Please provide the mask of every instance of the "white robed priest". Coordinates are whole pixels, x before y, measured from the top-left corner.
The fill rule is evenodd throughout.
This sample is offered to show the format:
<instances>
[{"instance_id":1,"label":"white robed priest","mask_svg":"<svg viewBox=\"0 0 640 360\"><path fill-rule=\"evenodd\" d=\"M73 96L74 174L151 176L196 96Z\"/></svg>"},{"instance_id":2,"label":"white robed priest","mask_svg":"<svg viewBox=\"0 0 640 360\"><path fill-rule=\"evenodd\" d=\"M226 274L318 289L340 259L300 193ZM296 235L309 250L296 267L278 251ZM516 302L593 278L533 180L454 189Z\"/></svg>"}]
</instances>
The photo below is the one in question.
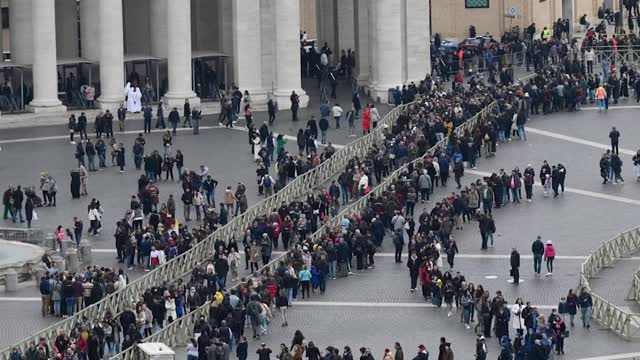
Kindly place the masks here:
<instances>
[{"instance_id":1,"label":"white robed priest","mask_svg":"<svg viewBox=\"0 0 640 360\"><path fill-rule=\"evenodd\" d=\"M126 107L127 111L133 113L137 113L141 112L142 108L141 100L142 94L140 89L135 81L134 81L133 85L128 81L124 89L124 93L126 100Z\"/></svg>"}]
</instances>

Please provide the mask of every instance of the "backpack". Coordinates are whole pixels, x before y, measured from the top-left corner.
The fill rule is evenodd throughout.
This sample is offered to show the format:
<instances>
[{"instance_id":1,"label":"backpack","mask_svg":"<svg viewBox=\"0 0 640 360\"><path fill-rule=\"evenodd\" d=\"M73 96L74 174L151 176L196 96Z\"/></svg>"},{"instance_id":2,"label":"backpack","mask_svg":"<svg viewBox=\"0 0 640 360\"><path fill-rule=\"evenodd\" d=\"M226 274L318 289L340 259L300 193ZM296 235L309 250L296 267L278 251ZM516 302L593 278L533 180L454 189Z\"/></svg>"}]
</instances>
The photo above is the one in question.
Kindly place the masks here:
<instances>
[{"instance_id":1,"label":"backpack","mask_svg":"<svg viewBox=\"0 0 640 360\"><path fill-rule=\"evenodd\" d=\"M263 179L263 186L266 187L271 187L272 185L272 181L270 176L269 175L265 175Z\"/></svg>"},{"instance_id":2,"label":"backpack","mask_svg":"<svg viewBox=\"0 0 640 360\"><path fill-rule=\"evenodd\" d=\"M46 295L52 294L51 293L51 284L50 282L45 280L40 283L40 290L41 294Z\"/></svg>"},{"instance_id":3,"label":"backpack","mask_svg":"<svg viewBox=\"0 0 640 360\"><path fill-rule=\"evenodd\" d=\"M248 314L253 317L257 316L260 314L259 303L258 305L255 301L248 304L247 309Z\"/></svg>"},{"instance_id":4,"label":"backpack","mask_svg":"<svg viewBox=\"0 0 640 360\"><path fill-rule=\"evenodd\" d=\"M224 360L224 350L222 346L216 346L215 353L215 359L218 360Z\"/></svg>"}]
</instances>

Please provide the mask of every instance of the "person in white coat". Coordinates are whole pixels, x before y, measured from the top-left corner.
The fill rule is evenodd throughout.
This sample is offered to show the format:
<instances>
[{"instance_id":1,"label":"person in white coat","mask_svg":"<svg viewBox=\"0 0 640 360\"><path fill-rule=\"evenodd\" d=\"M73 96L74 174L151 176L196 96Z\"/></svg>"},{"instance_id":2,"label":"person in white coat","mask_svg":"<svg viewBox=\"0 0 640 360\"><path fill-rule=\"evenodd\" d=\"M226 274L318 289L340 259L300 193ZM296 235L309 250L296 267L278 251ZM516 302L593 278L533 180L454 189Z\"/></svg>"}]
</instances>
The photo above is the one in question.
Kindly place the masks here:
<instances>
[{"instance_id":1,"label":"person in white coat","mask_svg":"<svg viewBox=\"0 0 640 360\"><path fill-rule=\"evenodd\" d=\"M433 244L434 242L434 247L438 253L439 255L437 259L436 264L439 269L442 269L443 267L443 259L442 261L443 256L442 251L442 247L439 241L434 239Z\"/></svg>"},{"instance_id":2,"label":"person in white coat","mask_svg":"<svg viewBox=\"0 0 640 360\"><path fill-rule=\"evenodd\" d=\"M177 319L176 307L175 300L171 295L168 295L165 299L165 311L166 309L165 318L165 322L164 326L167 326L165 325L173 322L173 321Z\"/></svg>"},{"instance_id":3,"label":"person in white coat","mask_svg":"<svg viewBox=\"0 0 640 360\"><path fill-rule=\"evenodd\" d=\"M511 308L511 313L512 325L513 329L522 334L526 328L524 318L522 312L525 307L522 298L518 298L515 303Z\"/></svg>"},{"instance_id":4,"label":"person in white coat","mask_svg":"<svg viewBox=\"0 0 640 360\"><path fill-rule=\"evenodd\" d=\"M359 195L362 196L366 195L368 191L369 184L368 177L365 172L363 174L361 177L358 185Z\"/></svg>"}]
</instances>

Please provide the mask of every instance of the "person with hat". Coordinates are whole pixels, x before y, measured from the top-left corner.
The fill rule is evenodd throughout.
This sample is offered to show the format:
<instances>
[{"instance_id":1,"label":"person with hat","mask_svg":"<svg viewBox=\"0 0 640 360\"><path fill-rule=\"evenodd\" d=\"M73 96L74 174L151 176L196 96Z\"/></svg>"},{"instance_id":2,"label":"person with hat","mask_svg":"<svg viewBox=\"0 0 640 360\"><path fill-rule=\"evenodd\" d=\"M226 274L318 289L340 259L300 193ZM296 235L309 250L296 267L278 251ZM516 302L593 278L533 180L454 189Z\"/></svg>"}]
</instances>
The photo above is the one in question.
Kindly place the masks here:
<instances>
[{"instance_id":1,"label":"person with hat","mask_svg":"<svg viewBox=\"0 0 640 360\"><path fill-rule=\"evenodd\" d=\"M484 336L479 336L477 340L476 341L476 360L486 360L487 348L486 342Z\"/></svg>"},{"instance_id":2,"label":"person with hat","mask_svg":"<svg viewBox=\"0 0 640 360\"><path fill-rule=\"evenodd\" d=\"M262 342L260 347L256 352L257 355L258 353L258 360L271 360L270 355L273 351L268 347L267 347L265 342ZM284 344L281 344L281 348L284 346L285 350L286 349L286 345L285 347ZM279 355L278 358L280 357Z\"/></svg>"},{"instance_id":3,"label":"person with hat","mask_svg":"<svg viewBox=\"0 0 640 360\"><path fill-rule=\"evenodd\" d=\"M551 240L547 240L546 245L544 251L544 257L546 261L546 264L548 272L545 276L551 276L553 272L553 262L556 255L555 249L553 245Z\"/></svg>"},{"instance_id":4,"label":"person with hat","mask_svg":"<svg viewBox=\"0 0 640 360\"><path fill-rule=\"evenodd\" d=\"M383 360L394 360L394 359L391 353L389 348L385 348L384 351Z\"/></svg>"},{"instance_id":5,"label":"person with hat","mask_svg":"<svg viewBox=\"0 0 640 360\"><path fill-rule=\"evenodd\" d=\"M418 351L417 355L412 359L415 360L428 360L429 356L429 353L426 348L425 345L421 344L418 347Z\"/></svg>"}]
</instances>

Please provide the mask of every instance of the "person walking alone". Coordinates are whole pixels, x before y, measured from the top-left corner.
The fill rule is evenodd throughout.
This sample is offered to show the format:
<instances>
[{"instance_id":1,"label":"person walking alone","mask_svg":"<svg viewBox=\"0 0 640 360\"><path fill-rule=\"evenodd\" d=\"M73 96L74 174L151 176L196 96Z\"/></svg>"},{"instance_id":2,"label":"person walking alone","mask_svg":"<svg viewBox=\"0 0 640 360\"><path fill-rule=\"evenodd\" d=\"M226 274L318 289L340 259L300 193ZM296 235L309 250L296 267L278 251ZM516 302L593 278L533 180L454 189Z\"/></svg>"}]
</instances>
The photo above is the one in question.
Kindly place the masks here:
<instances>
[{"instance_id":1,"label":"person walking alone","mask_svg":"<svg viewBox=\"0 0 640 360\"><path fill-rule=\"evenodd\" d=\"M510 258L510 262L511 268L510 274L513 278L513 284L518 286L519 282L519 275L520 259L520 255L515 247L512 250Z\"/></svg>"},{"instance_id":2,"label":"person walking alone","mask_svg":"<svg viewBox=\"0 0 640 360\"><path fill-rule=\"evenodd\" d=\"M619 148L618 143L619 145L620 132L615 128L617 127L613 126L611 132L610 130L609 136L611 143L611 149L612 154L620 155L619 154Z\"/></svg>"}]
</instances>

